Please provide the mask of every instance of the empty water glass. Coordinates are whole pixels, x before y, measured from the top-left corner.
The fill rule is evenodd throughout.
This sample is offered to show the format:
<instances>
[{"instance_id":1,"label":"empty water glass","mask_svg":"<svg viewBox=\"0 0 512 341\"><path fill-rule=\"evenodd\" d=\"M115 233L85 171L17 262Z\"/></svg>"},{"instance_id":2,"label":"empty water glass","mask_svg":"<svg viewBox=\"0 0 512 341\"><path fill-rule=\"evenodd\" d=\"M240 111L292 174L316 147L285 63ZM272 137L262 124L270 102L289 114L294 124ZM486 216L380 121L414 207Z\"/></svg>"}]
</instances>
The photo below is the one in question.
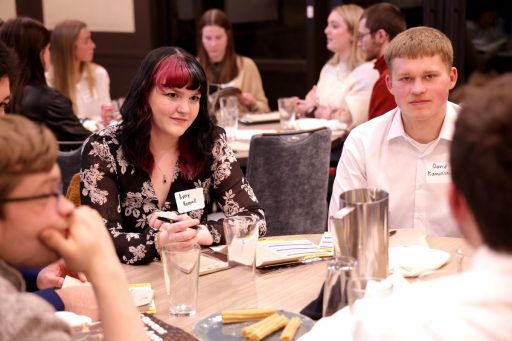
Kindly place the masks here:
<instances>
[{"instance_id":1,"label":"empty water glass","mask_svg":"<svg viewBox=\"0 0 512 341\"><path fill-rule=\"evenodd\" d=\"M280 122L282 130L291 130L295 129L296 109L297 99L294 97L288 97L284 98L278 98L278 109L280 116Z\"/></svg>"},{"instance_id":2,"label":"empty water glass","mask_svg":"<svg viewBox=\"0 0 512 341\"><path fill-rule=\"evenodd\" d=\"M225 129L226 133L227 140L231 142L236 140L236 136L238 125L238 100L236 96L229 96L220 98L220 110L219 124Z\"/></svg>"},{"instance_id":3,"label":"empty water glass","mask_svg":"<svg viewBox=\"0 0 512 341\"><path fill-rule=\"evenodd\" d=\"M327 269L326 279L324 283L323 302L322 316L325 317L332 315L348 304L347 289L347 285L349 281L355 274L356 261L353 257L343 256L339 256L328 262Z\"/></svg>"},{"instance_id":4,"label":"empty water glass","mask_svg":"<svg viewBox=\"0 0 512 341\"><path fill-rule=\"evenodd\" d=\"M164 280L167 294L169 297L170 303L169 314L176 316L190 316L195 314L197 309L198 280L199 276L199 262L201 249L198 244L185 248L179 244L169 244L162 247L161 257L164 268Z\"/></svg>"},{"instance_id":5,"label":"empty water glass","mask_svg":"<svg viewBox=\"0 0 512 341\"><path fill-rule=\"evenodd\" d=\"M256 249L259 233L259 220L250 216L232 216L224 219L223 223L228 251L228 261L231 266L236 264L250 266L254 272L255 267Z\"/></svg>"}]
</instances>

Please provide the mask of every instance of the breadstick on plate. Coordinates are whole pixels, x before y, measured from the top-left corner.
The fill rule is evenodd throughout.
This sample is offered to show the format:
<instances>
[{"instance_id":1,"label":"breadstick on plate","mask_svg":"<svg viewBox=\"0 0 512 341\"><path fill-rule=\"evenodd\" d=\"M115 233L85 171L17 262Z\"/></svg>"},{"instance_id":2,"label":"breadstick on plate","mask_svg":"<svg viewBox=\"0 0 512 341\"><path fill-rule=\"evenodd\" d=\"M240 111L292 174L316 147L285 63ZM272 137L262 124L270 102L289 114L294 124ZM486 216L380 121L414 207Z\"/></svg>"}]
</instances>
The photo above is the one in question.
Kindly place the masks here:
<instances>
[{"instance_id":1,"label":"breadstick on plate","mask_svg":"<svg viewBox=\"0 0 512 341\"><path fill-rule=\"evenodd\" d=\"M233 323L249 321L262 319L267 317L275 313L277 311L274 309L267 308L263 309L257 309L235 310L229 310L221 312L222 318L222 323Z\"/></svg>"},{"instance_id":2,"label":"breadstick on plate","mask_svg":"<svg viewBox=\"0 0 512 341\"><path fill-rule=\"evenodd\" d=\"M241 329L241 336L245 338L249 338L252 333L258 328L265 326L265 325L274 323L278 319L280 315L279 314L275 313L258 322L252 324Z\"/></svg>"},{"instance_id":3,"label":"breadstick on plate","mask_svg":"<svg viewBox=\"0 0 512 341\"><path fill-rule=\"evenodd\" d=\"M266 324L254 330L251 334L249 338L250 341L259 341L265 338L265 337L282 328L288 323L289 319L283 315L279 315L279 317L274 321L270 324Z\"/></svg>"},{"instance_id":4,"label":"breadstick on plate","mask_svg":"<svg viewBox=\"0 0 512 341\"><path fill-rule=\"evenodd\" d=\"M301 324L301 320L300 318L296 316L291 319L290 320L285 327L282 333L281 332L280 340L283 341L290 341L294 339L295 335Z\"/></svg>"}]
</instances>

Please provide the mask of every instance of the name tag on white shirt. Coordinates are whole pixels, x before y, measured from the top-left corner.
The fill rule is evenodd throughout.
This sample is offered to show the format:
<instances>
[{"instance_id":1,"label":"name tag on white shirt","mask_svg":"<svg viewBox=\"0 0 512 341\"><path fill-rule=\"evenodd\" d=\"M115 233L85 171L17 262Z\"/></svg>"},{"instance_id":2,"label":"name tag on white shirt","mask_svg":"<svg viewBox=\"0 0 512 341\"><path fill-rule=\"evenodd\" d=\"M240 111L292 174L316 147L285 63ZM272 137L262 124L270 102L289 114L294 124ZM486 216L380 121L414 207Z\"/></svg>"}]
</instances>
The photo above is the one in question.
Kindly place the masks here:
<instances>
[{"instance_id":1,"label":"name tag on white shirt","mask_svg":"<svg viewBox=\"0 0 512 341\"><path fill-rule=\"evenodd\" d=\"M431 162L427 163L426 172L426 183L449 183L451 180L451 172L450 167L448 162L443 161L441 162Z\"/></svg>"},{"instance_id":2,"label":"name tag on white shirt","mask_svg":"<svg viewBox=\"0 0 512 341\"><path fill-rule=\"evenodd\" d=\"M195 188L193 189L187 190L175 193L175 199L177 204L178 212L180 213L184 213L204 208L205 206L205 201L204 197L203 188Z\"/></svg>"}]
</instances>

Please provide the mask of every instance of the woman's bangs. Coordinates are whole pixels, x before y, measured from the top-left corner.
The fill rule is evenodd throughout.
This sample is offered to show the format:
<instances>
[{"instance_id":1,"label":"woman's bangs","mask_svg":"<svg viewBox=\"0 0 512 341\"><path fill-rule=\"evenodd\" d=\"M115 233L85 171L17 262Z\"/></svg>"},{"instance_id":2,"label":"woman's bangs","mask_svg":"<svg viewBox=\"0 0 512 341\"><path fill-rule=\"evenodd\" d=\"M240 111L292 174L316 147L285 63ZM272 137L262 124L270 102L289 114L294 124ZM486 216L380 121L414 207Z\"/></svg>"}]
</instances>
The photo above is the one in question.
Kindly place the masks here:
<instances>
[{"instance_id":1,"label":"woman's bangs","mask_svg":"<svg viewBox=\"0 0 512 341\"><path fill-rule=\"evenodd\" d=\"M196 77L193 77L185 61L181 58L175 56L171 56L163 59L159 64L155 73L153 84L160 88L181 88L185 87L188 89L194 90L198 89L200 85Z\"/></svg>"}]
</instances>

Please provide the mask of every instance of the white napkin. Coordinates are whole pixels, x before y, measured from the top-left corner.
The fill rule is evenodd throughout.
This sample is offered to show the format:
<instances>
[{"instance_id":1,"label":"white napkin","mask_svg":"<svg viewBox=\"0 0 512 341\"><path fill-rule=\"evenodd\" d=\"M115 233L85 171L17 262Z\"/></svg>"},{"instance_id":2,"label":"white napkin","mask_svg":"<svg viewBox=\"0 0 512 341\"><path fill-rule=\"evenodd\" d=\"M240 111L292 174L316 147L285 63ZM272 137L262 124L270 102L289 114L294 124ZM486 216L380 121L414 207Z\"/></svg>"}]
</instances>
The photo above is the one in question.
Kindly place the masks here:
<instances>
[{"instance_id":1,"label":"white napkin","mask_svg":"<svg viewBox=\"0 0 512 341\"><path fill-rule=\"evenodd\" d=\"M77 278L66 275L63 282L62 287L63 288L65 288L77 286L90 286L93 285L89 282L83 282L78 279Z\"/></svg>"},{"instance_id":2,"label":"white napkin","mask_svg":"<svg viewBox=\"0 0 512 341\"><path fill-rule=\"evenodd\" d=\"M74 328L81 327L87 325L91 325L93 320L89 317L84 315L79 315L72 312L66 311L57 311L59 312L55 312L55 315L66 322L69 326L70 328Z\"/></svg>"},{"instance_id":3,"label":"white napkin","mask_svg":"<svg viewBox=\"0 0 512 341\"><path fill-rule=\"evenodd\" d=\"M150 289L152 288L148 286L143 286L141 287L129 287L129 290L132 296L134 303L137 307L146 305L150 304L153 298L154 290Z\"/></svg>"},{"instance_id":4,"label":"white napkin","mask_svg":"<svg viewBox=\"0 0 512 341\"><path fill-rule=\"evenodd\" d=\"M449 253L442 250L419 246L406 246L402 247L389 247L389 266L390 272L397 272L397 271L405 277L414 277L428 271L432 271L439 268L449 261L450 257Z\"/></svg>"}]
</instances>

